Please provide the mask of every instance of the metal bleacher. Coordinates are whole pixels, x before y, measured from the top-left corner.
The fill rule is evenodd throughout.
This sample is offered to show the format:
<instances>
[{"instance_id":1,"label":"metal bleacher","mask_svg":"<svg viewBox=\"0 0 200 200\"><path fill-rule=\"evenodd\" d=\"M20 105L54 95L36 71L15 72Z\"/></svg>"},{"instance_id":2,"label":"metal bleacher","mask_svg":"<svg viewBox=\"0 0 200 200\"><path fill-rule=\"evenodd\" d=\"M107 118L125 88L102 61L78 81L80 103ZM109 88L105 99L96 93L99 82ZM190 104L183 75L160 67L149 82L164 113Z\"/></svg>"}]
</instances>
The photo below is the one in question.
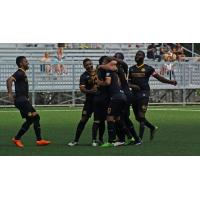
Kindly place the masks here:
<instances>
[{"instance_id":1,"label":"metal bleacher","mask_svg":"<svg viewBox=\"0 0 200 200\"><path fill-rule=\"evenodd\" d=\"M56 56L56 46L46 44L35 47L28 47L24 44L0 44L0 92L6 92L6 79L15 72L17 68L15 62L16 57L22 55L26 56L28 58L30 65L30 69L27 73L29 81L29 86L30 92L34 93L41 92L72 92L79 91L79 79L80 75L84 70L82 66L82 62L84 58L92 58L94 65L98 64L99 58L104 55L112 55L117 52L124 52L125 60L128 64L130 66L134 64L134 56L138 49L134 43L130 49L127 44L121 45L122 44L114 45L109 47L108 45L103 49L64 49L64 61L63 63L65 67L67 73L62 75L58 75L55 73L46 74L45 72L41 72L40 69L41 62L38 60L43 56L44 52L49 52L52 57ZM175 65L175 70L174 70L178 84L176 87L158 82L156 79L152 78L150 80L151 89L161 90L168 89L177 89L181 90L192 89L200 89L200 64L192 62L186 62L182 63L178 62L173 64ZM152 66L160 73L160 69L166 63L160 62L154 62L147 60L146 62ZM139 49L146 51L146 45L142 45ZM163 74L168 78L169 78L169 74Z\"/></svg>"}]
</instances>

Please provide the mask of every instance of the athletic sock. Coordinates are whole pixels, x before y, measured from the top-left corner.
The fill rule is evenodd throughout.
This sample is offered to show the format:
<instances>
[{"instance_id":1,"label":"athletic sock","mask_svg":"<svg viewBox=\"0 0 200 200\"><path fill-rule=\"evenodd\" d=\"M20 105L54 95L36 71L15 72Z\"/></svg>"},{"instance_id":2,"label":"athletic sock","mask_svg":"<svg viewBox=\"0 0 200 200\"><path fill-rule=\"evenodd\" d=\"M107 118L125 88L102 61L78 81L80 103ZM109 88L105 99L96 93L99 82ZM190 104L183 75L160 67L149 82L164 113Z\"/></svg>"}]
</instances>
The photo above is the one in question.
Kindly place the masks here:
<instances>
[{"instance_id":1,"label":"athletic sock","mask_svg":"<svg viewBox=\"0 0 200 200\"><path fill-rule=\"evenodd\" d=\"M41 118L37 117L34 122L34 129L37 141L40 141L42 139L41 136L41 130L40 123L40 119Z\"/></svg>"},{"instance_id":2,"label":"athletic sock","mask_svg":"<svg viewBox=\"0 0 200 200\"><path fill-rule=\"evenodd\" d=\"M92 128L92 140L94 141L95 140L96 142L97 134L99 127L100 124L98 122L94 122Z\"/></svg>"},{"instance_id":3,"label":"athletic sock","mask_svg":"<svg viewBox=\"0 0 200 200\"><path fill-rule=\"evenodd\" d=\"M75 140L73 141L78 142L84 128L87 121L82 122L84 121L80 121L77 127L75 138Z\"/></svg>"},{"instance_id":4,"label":"athletic sock","mask_svg":"<svg viewBox=\"0 0 200 200\"><path fill-rule=\"evenodd\" d=\"M99 141L103 142L103 138L105 131L105 121L101 121L99 125Z\"/></svg>"},{"instance_id":5,"label":"athletic sock","mask_svg":"<svg viewBox=\"0 0 200 200\"><path fill-rule=\"evenodd\" d=\"M115 128L115 122L111 121L109 121L107 122L108 130L108 142L111 143L115 140L116 135Z\"/></svg>"},{"instance_id":6,"label":"athletic sock","mask_svg":"<svg viewBox=\"0 0 200 200\"><path fill-rule=\"evenodd\" d=\"M145 128L145 124L142 120L142 122L140 122L139 135L140 139L143 139L144 132Z\"/></svg>"},{"instance_id":7,"label":"athletic sock","mask_svg":"<svg viewBox=\"0 0 200 200\"><path fill-rule=\"evenodd\" d=\"M150 122L145 119L145 126L146 126L152 130L155 129L155 126L150 123Z\"/></svg>"},{"instance_id":8,"label":"athletic sock","mask_svg":"<svg viewBox=\"0 0 200 200\"><path fill-rule=\"evenodd\" d=\"M26 120L23 124L21 128L15 137L16 140L20 140L22 136L26 133L30 126L30 125L34 122L30 120Z\"/></svg>"}]
</instances>

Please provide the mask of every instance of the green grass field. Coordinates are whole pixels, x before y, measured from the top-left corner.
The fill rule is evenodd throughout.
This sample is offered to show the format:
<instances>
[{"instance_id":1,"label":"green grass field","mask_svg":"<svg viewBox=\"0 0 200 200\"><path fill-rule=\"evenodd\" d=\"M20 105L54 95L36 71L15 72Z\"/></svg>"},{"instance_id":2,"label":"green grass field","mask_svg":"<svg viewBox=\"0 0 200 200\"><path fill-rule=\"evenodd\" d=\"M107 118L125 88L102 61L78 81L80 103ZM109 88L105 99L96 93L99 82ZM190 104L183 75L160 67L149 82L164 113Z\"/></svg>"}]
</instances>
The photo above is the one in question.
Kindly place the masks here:
<instances>
[{"instance_id":1,"label":"green grass field","mask_svg":"<svg viewBox=\"0 0 200 200\"><path fill-rule=\"evenodd\" d=\"M4 108L0 108L0 155L3 156L177 156L200 155L200 107L196 106L178 107L171 107L167 106L163 107L149 107L147 118L152 122L159 127L159 131L156 134L155 140L151 142L149 140L149 133L146 128L143 146L132 146L114 147L110 148L92 147L91 144L91 132L92 118L88 123L81 137L79 146L69 147L65 145L73 139L77 124L80 118L81 113L80 108L67 108L63 107L57 108L58 107L50 108L37 108L38 111L41 117L41 125L44 138L52 141L51 145L44 147L37 147L35 144L35 136L32 128L24 135L23 140L25 147L22 149L16 148L12 143L11 139L16 133L20 127L23 121L18 111L13 108L8 109ZM138 132L138 123L133 119L133 121ZM105 133L105 138L107 138L107 130ZM133 114L130 118L134 119Z\"/></svg>"}]
</instances>

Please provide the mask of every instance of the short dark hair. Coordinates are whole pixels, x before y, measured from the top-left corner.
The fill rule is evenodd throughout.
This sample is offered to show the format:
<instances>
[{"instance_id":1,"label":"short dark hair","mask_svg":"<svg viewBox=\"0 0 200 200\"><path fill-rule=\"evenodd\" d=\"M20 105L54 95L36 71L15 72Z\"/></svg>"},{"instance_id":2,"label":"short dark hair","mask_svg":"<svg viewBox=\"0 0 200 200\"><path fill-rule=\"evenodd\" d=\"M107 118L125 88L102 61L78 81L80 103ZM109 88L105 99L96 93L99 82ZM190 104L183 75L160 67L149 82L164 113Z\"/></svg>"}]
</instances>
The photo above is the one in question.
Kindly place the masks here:
<instances>
[{"instance_id":1,"label":"short dark hair","mask_svg":"<svg viewBox=\"0 0 200 200\"><path fill-rule=\"evenodd\" d=\"M119 59L124 60L124 56L123 53L119 52L115 53L114 57L117 58L121 58Z\"/></svg>"},{"instance_id":2,"label":"short dark hair","mask_svg":"<svg viewBox=\"0 0 200 200\"><path fill-rule=\"evenodd\" d=\"M99 60L99 65L102 65L104 61L108 56L101 56Z\"/></svg>"},{"instance_id":3,"label":"short dark hair","mask_svg":"<svg viewBox=\"0 0 200 200\"><path fill-rule=\"evenodd\" d=\"M136 54L138 53L142 53L145 59L145 55L144 51L139 50Z\"/></svg>"},{"instance_id":4,"label":"short dark hair","mask_svg":"<svg viewBox=\"0 0 200 200\"><path fill-rule=\"evenodd\" d=\"M103 64L108 64L110 62L114 60L117 60L113 57L107 57L109 56L105 57L103 61L105 63Z\"/></svg>"},{"instance_id":5,"label":"short dark hair","mask_svg":"<svg viewBox=\"0 0 200 200\"><path fill-rule=\"evenodd\" d=\"M22 60L26 58L25 56L18 56L16 59L16 63L19 68L20 66L20 64Z\"/></svg>"},{"instance_id":6,"label":"short dark hair","mask_svg":"<svg viewBox=\"0 0 200 200\"><path fill-rule=\"evenodd\" d=\"M92 60L88 59L90 58L86 58L83 60L83 64L85 67L85 63Z\"/></svg>"}]
</instances>

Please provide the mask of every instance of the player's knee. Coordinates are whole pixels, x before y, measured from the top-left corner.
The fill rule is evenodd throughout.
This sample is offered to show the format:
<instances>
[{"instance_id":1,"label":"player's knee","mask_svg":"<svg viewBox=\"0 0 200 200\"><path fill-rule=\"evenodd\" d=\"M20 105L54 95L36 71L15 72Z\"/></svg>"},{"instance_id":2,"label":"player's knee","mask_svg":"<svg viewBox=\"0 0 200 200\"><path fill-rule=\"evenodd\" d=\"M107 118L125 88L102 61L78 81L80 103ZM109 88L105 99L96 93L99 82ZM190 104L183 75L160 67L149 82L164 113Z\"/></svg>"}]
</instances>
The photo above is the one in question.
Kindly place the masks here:
<instances>
[{"instance_id":1,"label":"player's knee","mask_svg":"<svg viewBox=\"0 0 200 200\"><path fill-rule=\"evenodd\" d=\"M33 116L34 121L40 121L40 117L39 114L37 114Z\"/></svg>"},{"instance_id":2,"label":"player's knee","mask_svg":"<svg viewBox=\"0 0 200 200\"><path fill-rule=\"evenodd\" d=\"M35 117L36 115L40 115L36 112L32 112L32 116Z\"/></svg>"},{"instance_id":3,"label":"player's knee","mask_svg":"<svg viewBox=\"0 0 200 200\"><path fill-rule=\"evenodd\" d=\"M115 122L114 117L115 116L107 116L107 122Z\"/></svg>"}]
</instances>

